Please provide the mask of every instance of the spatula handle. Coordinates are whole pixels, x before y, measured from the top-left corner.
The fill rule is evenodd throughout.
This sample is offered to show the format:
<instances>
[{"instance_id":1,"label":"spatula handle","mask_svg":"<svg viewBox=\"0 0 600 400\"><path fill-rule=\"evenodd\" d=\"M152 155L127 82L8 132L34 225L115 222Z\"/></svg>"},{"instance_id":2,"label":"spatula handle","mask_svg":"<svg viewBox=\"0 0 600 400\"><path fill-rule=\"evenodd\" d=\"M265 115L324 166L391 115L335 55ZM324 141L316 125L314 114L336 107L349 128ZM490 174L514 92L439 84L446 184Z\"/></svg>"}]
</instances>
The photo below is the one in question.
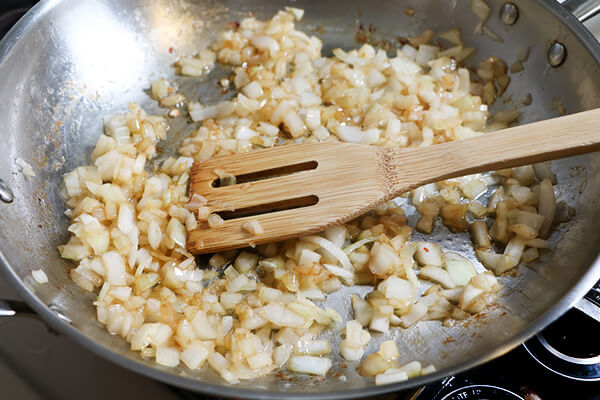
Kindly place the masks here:
<instances>
[{"instance_id":1,"label":"spatula handle","mask_svg":"<svg viewBox=\"0 0 600 400\"><path fill-rule=\"evenodd\" d=\"M458 141L445 143L426 148L410 149L385 149L386 165L390 169L388 177L392 182L389 188L390 194L406 191L424 184L471 174L536 163L600 150L600 109L593 110L505 129L500 131Z\"/></svg>"}]
</instances>

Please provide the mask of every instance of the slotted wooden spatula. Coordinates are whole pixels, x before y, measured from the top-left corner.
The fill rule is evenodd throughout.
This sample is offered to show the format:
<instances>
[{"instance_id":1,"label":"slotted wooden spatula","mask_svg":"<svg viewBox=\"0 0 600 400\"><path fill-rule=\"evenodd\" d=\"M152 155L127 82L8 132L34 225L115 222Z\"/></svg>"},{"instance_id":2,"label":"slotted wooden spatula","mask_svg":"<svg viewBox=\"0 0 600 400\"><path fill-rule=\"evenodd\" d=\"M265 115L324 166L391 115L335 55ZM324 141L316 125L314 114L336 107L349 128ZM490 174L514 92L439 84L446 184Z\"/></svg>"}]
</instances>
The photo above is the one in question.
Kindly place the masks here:
<instances>
[{"instance_id":1,"label":"slotted wooden spatula","mask_svg":"<svg viewBox=\"0 0 600 400\"><path fill-rule=\"evenodd\" d=\"M367 211L383 201L425 184L455 177L555 159L600 150L600 108L589 111L507 129L484 135L428 147L398 149L346 143L323 143L297 144L266 149L243 154L219 157L192 165L190 195L196 193L206 198L211 212L218 214L225 220L223 224L210 228L206 220L199 221L198 228L188 233L187 248L194 254L213 252L276 241L324 230L328 226L349 220ZM236 177L236 184L218 187L220 170ZM260 229L248 229L250 221L257 221Z\"/></svg>"}]
</instances>

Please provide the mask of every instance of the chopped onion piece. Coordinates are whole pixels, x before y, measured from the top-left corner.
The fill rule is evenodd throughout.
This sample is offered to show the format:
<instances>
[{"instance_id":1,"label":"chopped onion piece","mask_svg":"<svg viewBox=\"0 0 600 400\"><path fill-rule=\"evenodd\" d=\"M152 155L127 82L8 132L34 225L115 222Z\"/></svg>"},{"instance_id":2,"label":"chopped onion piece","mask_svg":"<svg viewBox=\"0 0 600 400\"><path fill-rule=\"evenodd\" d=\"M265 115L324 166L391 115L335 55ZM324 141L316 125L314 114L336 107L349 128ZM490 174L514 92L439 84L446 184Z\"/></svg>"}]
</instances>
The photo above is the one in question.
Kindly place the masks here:
<instances>
[{"instance_id":1,"label":"chopped onion piece","mask_svg":"<svg viewBox=\"0 0 600 400\"><path fill-rule=\"evenodd\" d=\"M122 203L119 207L118 226L123 233L128 234L135 228L136 224L136 220L135 215L133 209L130 205Z\"/></svg>"},{"instance_id":2,"label":"chopped onion piece","mask_svg":"<svg viewBox=\"0 0 600 400\"><path fill-rule=\"evenodd\" d=\"M360 365L359 370L360 375L366 377L372 377L380 374L384 372L390 368L390 364L381 354L377 353L373 353L366 357Z\"/></svg>"},{"instance_id":3,"label":"chopped onion piece","mask_svg":"<svg viewBox=\"0 0 600 400\"><path fill-rule=\"evenodd\" d=\"M437 370L434 365L432 365L430 364L422 369L421 374L424 375L436 372Z\"/></svg>"},{"instance_id":4,"label":"chopped onion piece","mask_svg":"<svg viewBox=\"0 0 600 400\"><path fill-rule=\"evenodd\" d=\"M440 246L437 244L425 242L416 242L417 246L415 255L415 259L422 265L439 266L443 265L442 255Z\"/></svg>"},{"instance_id":5,"label":"chopped onion piece","mask_svg":"<svg viewBox=\"0 0 600 400\"><path fill-rule=\"evenodd\" d=\"M397 368L398 371L402 371L406 372L409 378L410 378L421 375L423 370L420 362L416 361L413 361L401 367Z\"/></svg>"},{"instance_id":6,"label":"chopped onion piece","mask_svg":"<svg viewBox=\"0 0 600 400\"><path fill-rule=\"evenodd\" d=\"M461 33L459 29L455 28L448 31L440 33L438 36L443 39L447 40L452 43L458 45L462 45Z\"/></svg>"},{"instance_id":7,"label":"chopped onion piece","mask_svg":"<svg viewBox=\"0 0 600 400\"><path fill-rule=\"evenodd\" d=\"M325 234L326 238L332 242L336 246L341 248L345 242L346 232L346 227L342 225L333 225L325 230Z\"/></svg>"},{"instance_id":8,"label":"chopped onion piece","mask_svg":"<svg viewBox=\"0 0 600 400\"><path fill-rule=\"evenodd\" d=\"M354 276L355 275L351 272L343 268L334 265L328 264L323 264L323 268L324 267L330 272L334 275L338 276L346 280L352 280Z\"/></svg>"},{"instance_id":9,"label":"chopped onion piece","mask_svg":"<svg viewBox=\"0 0 600 400\"><path fill-rule=\"evenodd\" d=\"M386 298L398 300L402 302L408 302L414 299L415 295L415 287L407 280L399 278L396 276L392 275L378 285L378 290L383 293Z\"/></svg>"},{"instance_id":10,"label":"chopped onion piece","mask_svg":"<svg viewBox=\"0 0 600 400\"><path fill-rule=\"evenodd\" d=\"M226 222L217 214L210 214L208 217L208 224L210 228L215 228L223 225Z\"/></svg>"},{"instance_id":11,"label":"chopped onion piece","mask_svg":"<svg viewBox=\"0 0 600 400\"><path fill-rule=\"evenodd\" d=\"M552 171L551 166L547 163L536 163L538 164L533 164L533 168L538 179L542 180L546 179L550 180L552 184L556 184L556 176Z\"/></svg>"},{"instance_id":12,"label":"chopped onion piece","mask_svg":"<svg viewBox=\"0 0 600 400\"><path fill-rule=\"evenodd\" d=\"M429 265L421 268L419 276L420 278L430 280L437 283L441 284L444 288L451 289L455 287L456 285L451 277L447 271L439 267L431 266Z\"/></svg>"},{"instance_id":13,"label":"chopped onion piece","mask_svg":"<svg viewBox=\"0 0 600 400\"><path fill-rule=\"evenodd\" d=\"M160 227L156 221L152 220L148 228L148 239L149 243L153 249L157 249L159 246L161 242L162 238L162 233Z\"/></svg>"},{"instance_id":14,"label":"chopped onion piece","mask_svg":"<svg viewBox=\"0 0 600 400\"><path fill-rule=\"evenodd\" d=\"M386 371L382 373L375 376L375 382L377 386L385 385L405 381L409 379L407 372L399 370L395 368L391 368Z\"/></svg>"},{"instance_id":15,"label":"chopped onion piece","mask_svg":"<svg viewBox=\"0 0 600 400\"><path fill-rule=\"evenodd\" d=\"M180 358L188 368L193 369L197 369L201 368L208 356L210 351L210 349L205 346L202 341L196 340L190 343L180 354Z\"/></svg>"},{"instance_id":16,"label":"chopped onion piece","mask_svg":"<svg viewBox=\"0 0 600 400\"><path fill-rule=\"evenodd\" d=\"M205 340L213 340L217 338L217 332L216 330L209 321L206 312L202 310L199 310L190 322L191 326L193 327L197 334L198 338Z\"/></svg>"},{"instance_id":17,"label":"chopped onion piece","mask_svg":"<svg viewBox=\"0 0 600 400\"><path fill-rule=\"evenodd\" d=\"M485 1L481 0L472 0L471 7L472 11L475 13L482 23L486 22L489 17L491 12L491 8L490 7Z\"/></svg>"},{"instance_id":18,"label":"chopped onion piece","mask_svg":"<svg viewBox=\"0 0 600 400\"><path fill-rule=\"evenodd\" d=\"M191 198L189 202L187 203L185 207L190 210L197 210L203 206L207 204L207 199L200 195L196 193L194 193Z\"/></svg>"},{"instance_id":19,"label":"chopped onion piece","mask_svg":"<svg viewBox=\"0 0 600 400\"><path fill-rule=\"evenodd\" d=\"M242 229L247 232L253 235L256 235L264 233L264 231L258 220L251 220L242 224Z\"/></svg>"},{"instance_id":20,"label":"chopped onion piece","mask_svg":"<svg viewBox=\"0 0 600 400\"><path fill-rule=\"evenodd\" d=\"M466 261L448 260L446 263L446 269L452 280L456 286L463 286L467 284L476 273L475 269L470 261Z\"/></svg>"},{"instance_id":21,"label":"chopped onion piece","mask_svg":"<svg viewBox=\"0 0 600 400\"><path fill-rule=\"evenodd\" d=\"M398 348L396 344L393 340L389 340L382 342L380 345L379 352L386 360L390 361L397 358L399 354Z\"/></svg>"},{"instance_id":22,"label":"chopped onion piece","mask_svg":"<svg viewBox=\"0 0 600 400\"><path fill-rule=\"evenodd\" d=\"M260 353L259 353L247 358L247 362L250 368L256 370L267 367L273 363L272 359L270 355L264 352Z\"/></svg>"},{"instance_id":23,"label":"chopped onion piece","mask_svg":"<svg viewBox=\"0 0 600 400\"><path fill-rule=\"evenodd\" d=\"M361 247L366 244L373 242L377 240L377 237L368 237L353 243L349 245L343 249L344 253L349 254L353 252L355 250Z\"/></svg>"},{"instance_id":24,"label":"chopped onion piece","mask_svg":"<svg viewBox=\"0 0 600 400\"><path fill-rule=\"evenodd\" d=\"M551 181L548 179L543 179L539 186L539 207L538 205L539 214L545 218L539 232L542 239L545 239L549 237L553 222L556 208L556 201Z\"/></svg>"},{"instance_id":25,"label":"chopped onion piece","mask_svg":"<svg viewBox=\"0 0 600 400\"><path fill-rule=\"evenodd\" d=\"M417 322L421 320L427 315L428 307L427 305L421 302L416 302L418 303L413 304L410 309L408 313L404 315L400 319L400 325L404 328L409 328ZM437 268L436 266L431 268Z\"/></svg>"},{"instance_id":26,"label":"chopped onion piece","mask_svg":"<svg viewBox=\"0 0 600 400\"><path fill-rule=\"evenodd\" d=\"M286 364L290 357L292 353L293 346L290 344L282 344L282 345L275 347L273 351L273 360L275 364L279 367L281 367Z\"/></svg>"},{"instance_id":27,"label":"chopped onion piece","mask_svg":"<svg viewBox=\"0 0 600 400\"><path fill-rule=\"evenodd\" d=\"M361 347L357 348L353 348L348 345L347 340L342 340L339 347L340 349L340 354L345 360L352 361L358 361L364 356L365 349Z\"/></svg>"},{"instance_id":28,"label":"chopped onion piece","mask_svg":"<svg viewBox=\"0 0 600 400\"><path fill-rule=\"evenodd\" d=\"M485 221L474 221L471 225L471 232L475 245L479 248L484 248L486 249L491 248L491 245L488 232L487 225Z\"/></svg>"},{"instance_id":29,"label":"chopped onion piece","mask_svg":"<svg viewBox=\"0 0 600 400\"><path fill-rule=\"evenodd\" d=\"M401 260L394 248L387 244L379 242L375 242L370 252L371 256L369 262L369 270L375 275L381 277L388 276L395 267L401 264Z\"/></svg>"},{"instance_id":30,"label":"chopped onion piece","mask_svg":"<svg viewBox=\"0 0 600 400\"><path fill-rule=\"evenodd\" d=\"M28 177L35 177L36 175L33 169L30 164L23 160L22 158L18 157L15 161L16 164L21 168L21 172Z\"/></svg>"},{"instance_id":31,"label":"chopped onion piece","mask_svg":"<svg viewBox=\"0 0 600 400\"><path fill-rule=\"evenodd\" d=\"M246 273L252 269L255 268L258 263L258 259L259 259L258 255L244 251L239 254L234 263L234 267L236 268L239 273Z\"/></svg>"},{"instance_id":32,"label":"chopped onion piece","mask_svg":"<svg viewBox=\"0 0 600 400\"><path fill-rule=\"evenodd\" d=\"M36 283L41 284L49 283L48 282L48 278L44 271L40 269L38 270L32 270L31 274Z\"/></svg>"},{"instance_id":33,"label":"chopped onion piece","mask_svg":"<svg viewBox=\"0 0 600 400\"><path fill-rule=\"evenodd\" d=\"M326 358L304 355L292 355L289 359L287 366L288 369L294 372L306 374L325 376L327 372L331 367L332 363L330 359Z\"/></svg>"},{"instance_id":34,"label":"chopped onion piece","mask_svg":"<svg viewBox=\"0 0 600 400\"><path fill-rule=\"evenodd\" d=\"M312 265L319 262L321 258L321 255L311 250L307 249L302 249L299 260L299 265L303 266L304 265Z\"/></svg>"},{"instance_id":35,"label":"chopped onion piece","mask_svg":"<svg viewBox=\"0 0 600 400\"><path fill-rule=\"evenodd\" d=\"M352 265L346 254L342 250L341 248L336 246L330 241L320 236L313 235L303 237L302 240L315 244L319 246L325 250L337 259L347 271L352 271Z\"/></svg>"},{"instance_id":36,"label":"chopped onion piece","mask_svg":"<svg viewBox=\"0 0 600 400\"><path fill-rule=\"evenodd\" d=\"M319 340L302 340L296 343L292 352L297 355L325 355L330 353L331 348L328 340L321 339Z\"/></svg>"},{"instance_id":37,"label":"chopped onion piece","mask_svg":"<svg viewBox=\"0 0 600 400\"><path fill-rule=\"evenodd\" d=\"M356 294L351 295L351 300L354 313L354 319L360 323L363 327L368 326L370 322L373 315L373 311L371 305L366 301Z\"/></svg>"},{"instance_id":38,"label":"chopped onion piece","mask_svg":"<svg viewBox=\"0 0 600 400\"><path fill-rule=\"evenodd\" d=\"M175 243L180 247L185 248L186 244L187 231L183 224L179 220L175 218L171 218L167 226L166 231L166 235Z\"/></svg>"},{"instance_id":39,"label":"chopped onion piece","mask_svg":"<svg viewBox=\"0 0 600 400\"><path fill-rule=\"evenodd\" d=\"M242 93L248 97L252 99L255 99L263 95L263 90L260 84L256 81L253 81L241 89Z\"/></svg>"},{"instance_id":40,"label":"chopped onion piece","mask_svg":"<svg viewBox=\"0 0 600 400\"><path fill-rule=\"evenodd\" d=\"M267 320L278 326L284 327L288 326L289 327L298 328L302 326L306 323L306 319L282 305L275 302L273 302L261 308L259 312L260 315Z\"/></svg>"},{"instance_id":41,"label":"chopped onion piece","mask_svg":"<svg viewBox=\"0 0 600 400\"><path fill-rule=\"evenodd\" d=\"M285 11L290 13L293 14L296 20L299 21L301 20L304 14L304 10L302 9L286 6L285 8L284 6Z\"/></svg>"},{"instance_id":42,"label":"chopped onion piece","mask_svg":"<svg viewBox=\"0 0 600 400\"><path fill-rule=\"evenodd\" d=\"M436 58L438 54L439 49L435 46L431 46L424 44L419 46L415 61L422 66L427 66L429 62Z\"/></svg>"},{"instance_id":43,"label":"chopped onion piece","mask_svg":"<svg viewBox=\"0 0 600 400\"><path fill-rule=\"evenodd\" d=\"M177 348L164 346L160 346L156 348L156 362L161 365L169 367L176 367L179 363L179 352Z\"/></svg>"},{"instance_id":44,"label":"chopped onion piece","mask_svg":"<svg viewBox=\"0 0 600 400\"><path fill-rule=\"evenodd\" d=\"M102 255L102 262L104 266L105 270L106 281L111 285L119 286L123 286L127 284L126 275L126 270L124 261L121 255L114 251L110 251Z\"/></svg>"}]
</instances>

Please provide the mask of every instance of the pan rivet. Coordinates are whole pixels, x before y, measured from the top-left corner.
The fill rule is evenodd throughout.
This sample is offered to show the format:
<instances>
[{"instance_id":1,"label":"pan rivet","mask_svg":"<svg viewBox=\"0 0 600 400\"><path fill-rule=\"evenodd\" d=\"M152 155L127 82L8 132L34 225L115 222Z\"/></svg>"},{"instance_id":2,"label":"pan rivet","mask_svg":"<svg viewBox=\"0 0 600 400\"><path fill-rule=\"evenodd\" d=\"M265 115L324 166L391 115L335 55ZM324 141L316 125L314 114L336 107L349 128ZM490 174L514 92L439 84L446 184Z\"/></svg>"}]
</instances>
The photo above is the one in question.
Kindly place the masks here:
<instances>
[{"instance_id":1,"label":"pan rivet","mask_svg":"<svg viewBox=\"0 0 600 400\"><path fill-rule=\"evenodd\" d=\"M519 11L517 7L513 3L507 2L502 5L500 9L500 18L503 23L507 25L514 25L517 20L519 16Z\"/></svg>"},{"instance_id":2,"label":"pan rivet","mask_svg":"<svg viewBox=\"0 0 600 400\"><path fill-rule=\"evenodd\" d=\"M0 180L0 201L4 202L5 203L10 203L14 200L14 196L12 192L6 183L1 179Z\"/></svg>"},{"instance_id":3,"label":"pan rivet","mask_svg":"<svg viewBox=\"0 0 600 400\"><path fill-rule=\"evenodd\" d=\"M548 62L551 67L557 67L561 65L565 60L567 52L565 47L562 43L558 42L553 42L550 46L547 54Z\"/></svg>"},{"instance_id":4,"label":"pan rivet","mask_svg":"<svg viewBox=\"0 0 600 400\"><path fill-rule=\"evenodd\" d=\"M72 323L71 319L65 315L61 307L53 303L48 305L48 308L56 314L58 318L70 324Z\"/></svg>"}]
</instances>

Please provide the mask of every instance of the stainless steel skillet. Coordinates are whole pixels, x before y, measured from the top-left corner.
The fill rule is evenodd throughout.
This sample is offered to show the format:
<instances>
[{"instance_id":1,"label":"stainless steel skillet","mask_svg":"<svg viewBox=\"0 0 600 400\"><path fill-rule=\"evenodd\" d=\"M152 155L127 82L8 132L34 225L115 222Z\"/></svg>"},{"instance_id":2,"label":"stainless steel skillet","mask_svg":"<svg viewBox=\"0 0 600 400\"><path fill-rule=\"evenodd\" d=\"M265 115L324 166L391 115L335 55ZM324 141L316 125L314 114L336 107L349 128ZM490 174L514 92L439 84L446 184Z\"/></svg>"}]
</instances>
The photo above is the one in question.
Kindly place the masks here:
<instances>
[{"instance_id":1,"label":"stainless steel skillet","mask_svg":"<svg viewBox=\"0 0 600 400\"><path fill-rule=\"evenodd\" d=\"M0 175L0 199L9 200L9 188L15 199L10 203L0 203L0 265L18 291L49 324L95 352L126 367L170 384L223 396L267 398L351 398L417 386L476 365L508 351L544 327L577 302L600 277L600 263L596 262L600 246L599 168L600 154L569 159L552 164L559 180L558 197L578 210L573 221L561 225L552 238L554 249L537 264L519 269L516 277L505 279L499 307L489 310L482 319L452 328L441 328L437 322L421 323L415 328L390 335L398 341L403 361L418 360L438 366L438 373L381 388L357 375L351 363L344 369L338 364L326 379L274 376L229 386L213 372L163 368L132 353L122 339L109 335L96 320L91 295L83 292L68 278L68 264L59 258L56 246L64 242L67 222L59 190L62 174L87 162L101 129L103 115L125 110L129 101L138 101L151 112L161 112L144 92L157 77L175 77L171 66L177 55L193 53L207 45L226 24L254 11L260 18L268 18L286 4L307 10L301 28L319 34L325 43L325 53L335 47L355 47L356 20L385 38L413 35L429 28L439 32L460 26L465 43L479 49L470 61L474 65L489 55L497 55L511 63L522 48L531 48L525 71L513 75L507 94L516 101L530 92L534 103L523 110L522 122L546 118L557 114L551 105L561 99L568 113L600 106L600 46L573 15L553 1L514 0L518 15L515 22L500 12L503 1L487 1L494 9L487 26L502 37L503 44L472 33L478 20L470 10L470 0L381 0L377 2L322 0L275 1L109 0L45 0L28 13L0 43ZM450 235L442 228L428 238L473 258L468 236ZM205 103L221 97L217 87L209 82L198 86L188 79L179 80L190 97L201 96ZM367 290L353 287L330 296L328 303L349 318L349 292ZM170 152L191 128L180 122L172 130L163 151ZM32 164L38 176L25 179L15 162L18 156ZM50 279L49 285L35 285L30 278L30 271L43 267ZM586 11L585 5L569 3L579 13ZM406 7L415 10L412 18L405 14ZM378 344L376 340L367 351L373 351Z\"/></svg>"}]
</instances>

